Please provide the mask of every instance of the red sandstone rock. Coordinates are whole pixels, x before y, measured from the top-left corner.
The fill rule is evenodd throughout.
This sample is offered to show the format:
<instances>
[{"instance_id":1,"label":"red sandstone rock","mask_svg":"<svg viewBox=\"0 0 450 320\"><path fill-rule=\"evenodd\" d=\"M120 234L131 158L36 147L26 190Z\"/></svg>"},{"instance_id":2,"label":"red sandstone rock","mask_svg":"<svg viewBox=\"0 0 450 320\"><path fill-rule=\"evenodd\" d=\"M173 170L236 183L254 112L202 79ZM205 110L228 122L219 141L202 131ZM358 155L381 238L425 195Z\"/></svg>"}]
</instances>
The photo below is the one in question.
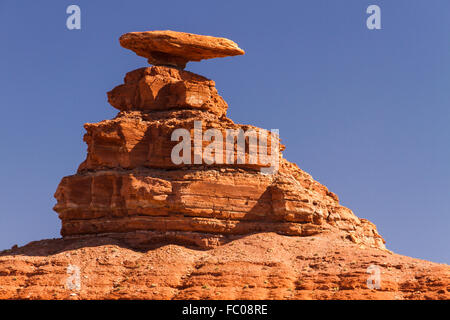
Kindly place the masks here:
<instances>
[{"instance_id":1,"label":"red sandstone rock","mask_svg":"<svg viewBox=\"0 0 450 320\"><path fill-rule=\"evenodd\" d=\"M245 236L237 236L227 243L208 250L199 250L186 245L190 244L180 232L178 239L180 245L166 244L165 233L153 234L154 242L139 250L132 249L123 241L136 239L140 233L104 235L66 237L62 239L34 242L22 247L0 253L0 299L284 299L389 299L398 300L421 299L450 299L450 266L443 264L438 264L394 254L388 251L353 243L345 239L345 231L306 237L284 236L271 233L261 233ZM366 269L371 265L377 265L380 270L380 289L369 289L366 282L369 276ZM69 265L80 267L80 290L71 290L67 285Z\"/></svg>"},{"instance_id":2,"label":"red sandstone rock","mask_svg":"<svg viewBox=\"0 0 450 320\"><path fill-rule=\"evenodd\" d=\"M120 39L120 44L125 48L132 50L138 55L147 58L150 64L159 65L172 66L184 68L188 61L199 61L205 59L230 56L243 55L245 52L237 46L237 44L228 39L166 30L168 31L157 31L133 32L122 35Z\"/></svg>"},{"instance_id":3,"label":"red sandstone rock","mask_svg":"<svg viewBox=\"0 0 450 320\"><path fill-rule=\"evenodd\" d=\"M232 143L227 143L226 136L226 130L241 130L246 133L252 130L257 133L263 133L267 135L268 149L268 156L272 154L270 147L270 134L265 130L251 126L244 126L235 124L225 116L219 117L213 114L196 110L182 110L178 111L168 111L145 113L133 111L120 113L115 119L92 124L85 124L86 133L84 139L88 145L88 153L86 161L80 165L79 171L119 168L132 169L142 167L168 169L187 167L184 163L178 164L174 163L171 158L172 149L180 142L171 140L172 133L177 129L184 128L190 131L191 143L194 147L194 135L193 130L195 121L200 121L204 131L213 128L219 130L223 134L222 163L213 163L217 167L230 167L225 158L227 148L233 151L234 159L237 157L237 151ZM259 169L270 165L270 163L262 163L259 152L257 161L251 164L249 150L248 148L244 152L245 161L240 165L235 159L231 167ZM193 147L191 153L191 166L201 167L205 165L205 160L197 166L194 162ZM203 149L211 142L203 141ZM285 147L281 145L281 151Z\"/></svg>"},{"instance_id":4,"label":"red sandstone rock","mask_svg":"<svg viewBox=\"0 0 450 320\"><path fill-rule=\"evenodd\" d=\"M280 140L276 135L255 127L236 124L226 117L227 104L218 94L213 81L192 73L164 66L137 69L127 74L124 83L108 93L109 102L121 112L113 119L86 125L87 158L80 166L76 174L63 178L55 194L58 203L54 207L62 222L62 239L41 241L0 253L0 299L114 299L119 298L142 299L449 299L450 270L447 266L396 255L385 249L383 240L372 223L354 215L351 210L340 205L338 197L303 171L277 154L279 168L272 175L260 172L269 165L261 161L262 149L258 144L256 162L250 163L250 148L241 151L244 163L207 163L174 164L170 153L177 142L171 140L172 131L185 128L192 136L194 123L200 121L204 129L215 129L222 134L230 130L254 131L265 133L270 139L269 147ZM122 44L149 58L152 63L183 66L186 61L238 54L237 47L216 38L155 32L124 35L121 39ZM367 288L367 268L374 263L382 269L381 288L373 291ZM82 274L80 291L65 287L68 265L78 266ZM238 149L232 145L233 160L238 158ZM222 146L225 150L231 144L225 139ZM199 147L204 148L209 144L203 141Z\"/></svg>"},{"instance_id":5,"label":"red sandstone rock","mask_svg":"<svg viewBox=\"0 0 450 320\"><path fill-rule=\"evenodd\" d=\"M358 218L348 209L339 205L337 196L295 166L278 155L280 163L279 170L274 174L261 174L260 170L270 164L259 161L263 149L257 148L258 161L250 163L250 147L244 149L244 163L227 163L224 158L227 148L233 151L233 158L238 159L236 146L225 138L227 130L240 130L244 132L267 132L261 129L246 125L238 125L226 117L226 104L218 94L212 81L192 73L162 66L158 66L130 71L125 78L125 83L107 94L111 103L121 111L115 119L85 125L87 132L84 139L88 145L87 159L80 165L77 174L63 179L55 195L58 202L54 208L62 221L61 235L66 236L112 233L120 235L135 231L146 232L148 237L152 237L152 232L170 232L172 239L177 240L181 231L185 240L191 237L193 243L200 239L209 246L225 243L230 236L272 231L285 235L308 236L345 230L349 240L384 249L384 241L370 222ZM171 158L171 152L178 141L172 141L171 136L175 129L188 129L192 141L194 136L192 132L196 121L201 123L203 130L214 128L223 134L223 162L210 164L201 163L175 164ZM150 241L141 233L139 240L134 240L135 244ZM200 147L205 148L208 143L204 141Z\"/></svg>"},{"instance_id":6,"label":"red sandstone rock","mask_svg":"<svg viewBox=\"0 0 450 320\"><path fill-rule=\"evenodd\" d=\"M227 104L217 92L214 81L205 78L190 72L166 67L151 67L138 69L128 73L124 80L124 84L117 87L108 93L108 101L116 108L122 111L136 110L143 111L155 111L181 109L196 109L213 113L221 116L226 114Z\"/></svg>"},{"instance_id":7,"label":"red sandstone rock","mask_svg":"<svg viewBox=\"0 0 450 320\"><path fill-rule=\"evenodd\" d=\"M362 219L358 219L350 210L339 205L337 198L323 186L313 180L310 176L299 169L284 161L277 175L263 175L258 172L232 169L207 169L173 170L167 171L159 169L107 170L80 173L63 179L55 195L58 201L55 208L63 222L62 235L130 232L137 230L168 231L183 231L207 234L212 239L217 235L230 235L272 231L289 235L307 236L339 230L347 231L350 239L376 247L384 248L383 239L378 234L375 226Z\"/></svg>"}]
</instances>

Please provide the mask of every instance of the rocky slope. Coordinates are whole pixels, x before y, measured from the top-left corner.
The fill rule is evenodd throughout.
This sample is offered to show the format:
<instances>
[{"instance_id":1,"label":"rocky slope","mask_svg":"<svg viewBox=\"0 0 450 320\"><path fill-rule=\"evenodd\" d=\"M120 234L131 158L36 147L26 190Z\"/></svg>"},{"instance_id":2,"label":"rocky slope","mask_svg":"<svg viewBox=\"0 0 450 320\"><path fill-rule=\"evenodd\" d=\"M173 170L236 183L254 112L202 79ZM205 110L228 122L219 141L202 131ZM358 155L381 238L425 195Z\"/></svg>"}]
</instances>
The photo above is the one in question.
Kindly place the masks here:
<instances>
[{"instance_id":1,"label":"rocky slope","mask_svg":"<svg viewBox=\"0 0 450 320\"><path fill-rule=\"evenodd\" d=\"M33 243L21 248L16 248L0 254L0 299L450 299L450 266L438 264L394 254L388 251L354 243L345 239L345 234L337 233L304 237L279 235L275 233L258 233L236 238L226 244L205 251L191 246L159 243L140 251L125 246L121 241L104 236L87 236L70 239L45 240ZM380 289L369 289L366 282L369 277L367 268L374 264L380 267ZM80 289L68 286L68 280L71 276L69 265L79 267Z\"/></svg>"}]
</instances>

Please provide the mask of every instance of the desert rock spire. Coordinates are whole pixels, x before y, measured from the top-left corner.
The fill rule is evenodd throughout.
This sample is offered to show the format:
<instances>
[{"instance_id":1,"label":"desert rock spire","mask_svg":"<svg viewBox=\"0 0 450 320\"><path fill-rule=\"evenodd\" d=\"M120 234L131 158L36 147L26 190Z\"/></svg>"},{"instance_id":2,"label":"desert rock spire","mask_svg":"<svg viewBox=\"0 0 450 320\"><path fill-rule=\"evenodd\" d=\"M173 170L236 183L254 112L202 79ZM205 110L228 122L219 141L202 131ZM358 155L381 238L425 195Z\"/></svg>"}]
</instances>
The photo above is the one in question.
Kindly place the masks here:
<instances>
[{"instance_id":1,"label":"desert rock spire","mask_svg":"<svg viewBox=\"0 0 450 320\"><path fill-rule=\"evenodd\" d=\"M269 138L268 147L280 140L266 130L247 125L236 124L226 116L227 104L217 92L214 81L182 69L190 61L245 54L232 40L171 31L128 32L120 38L121 45L148 59L155 66L138 69L127 73L123 83L108 93L108 102L120 111L114 119L85 124L86 133L84 139L88 146L87 158L80 166L76 174L63 178L55 194L58 203L54 208L62 221L61 233L64 237L84 235L107 234L136 246L163 239L209 247L219 245L235 237L260 232L274 232L285 235L308 236L331 232L338 233L344 239L378 248L384 248L384 241L370 222L355 216L351 210L340 205L338 197L306 173L271 150L268 154L280 164L272 174L264 174L260 171L269 164L262 160L261 143L256 149L256 158L252 152L250 132ZM196 146L195 135L199 125L203 139L211 129L216 134L214 142L223 149L232 150L231 161L229 152L217 157L217 148L214 163L197 162L179 163L173 161L173 149L180 142L173 139L174 132L181 129L188 131L191 146ZM243 137L246 146L242 149L226 137L229 132L236 132ZM212 140L201 139L201 156ZM194 149L191 154L182 154L189 159L196 158Z\"/></svg>"}]
</instances>

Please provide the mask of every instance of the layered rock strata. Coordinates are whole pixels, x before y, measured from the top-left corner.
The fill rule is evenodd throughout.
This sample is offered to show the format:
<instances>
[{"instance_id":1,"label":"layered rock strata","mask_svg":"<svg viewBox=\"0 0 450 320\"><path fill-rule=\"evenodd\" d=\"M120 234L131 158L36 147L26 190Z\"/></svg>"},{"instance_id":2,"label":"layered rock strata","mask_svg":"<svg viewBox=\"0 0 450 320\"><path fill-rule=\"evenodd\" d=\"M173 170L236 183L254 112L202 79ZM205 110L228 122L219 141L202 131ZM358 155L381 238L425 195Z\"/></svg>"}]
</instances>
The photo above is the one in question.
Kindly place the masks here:
<instances>
[{"instance_id":1,"label":"layered rock strata","mask_svg":"<svg viewBox=\"0 0 450 320\"><path fill-rule=\"evenodd\" d=\"M259 233L245 236L208 250L199 250L185 245L158 243L143 250L135 250L108 235L79 236L70 238L36 241L22 247L0 252L0 299L183 299L207 300L220 299L346 299L450 299L450 266L408 257L344 240L340 237L345 231L306 237L285 236L272 233ZM371 265L377 265L380 272L380 288L368 288L367 281L370 275L367 271ZM68 286L70 265L79 267L80 286L76 287Z\"/></svg>"},{"instance_id":2,"label":"layered rock strata","mask_svg":"<svg viewBox=\"0 0 450 320\"><path fill-rule=\"evenodd\" d=\"M108 93L108 102L120 111L114 119L85 124L86 133L84 139L88 146L87 159L79 166L77 174L63 178L55 194L58 203L54 207L62 221L61 234L65 237L84 235L105 234L121 238L136 245L164 239L189 242L208 247L221 244L234 237L260 232L275 232L283 235L308 236L332 232L344 232L344 237L352 241L384 249L384 241L370 222L355 216L351 210L340 205L338 197L295 165L283 159L281 153L275 152L285 147L271 148L280 141L273 133L253 126L236 124L226 116L227 104L216 90L214 81L178 68L159 65L130 71L125 77L124 83ZM220 145L224 152L210 164L205 158L200 162L179 163L173 160L173 151L179 140L173 140L174 130L185 129L190 135L190 145L195 146L196 124L200 124L202 133L212 128L224 135ZM195 60L188 46L183 49L188 37L201 43L203 38L189 37L184 34L171 33L171 41L182 46L173 49L158 42L158 50L189 60ZM230 140L224 138L230 130L236 132L255 132L266 139L266 148L256 147L256 161L251 148L251 137L244 136L245 148L240 150L234 139ZM123 35L121 44L129 48L146 48L141 52L152 52L155 46L153 35ZM209 43L204 44L201 51L207 58L205 47L211 48L223 46L224 41L214 43L214 38L208 39ZM269 175L262 170L274 164L267 161L267 157L277 161L276 169ZM201 139L201 155L212 141ZM190 159L195 159L195 148L191 148ZM231 149L231 161L226 161Z\"/></svg>"},{"instance_id":3,"label":"layered rock strata","mask_svg":"<svg viewBox=\"0 0 450 320\"><path fill-rule=\"evenodd\" d=\"M337 196L278 153L278 135L255 127L236 124L226 117L227 105L218 94L213 81L176 67L158 66L139 69L128 73L123 84L108 93L109 102L120 111L114 119L85 125L88 155L75 174L62 179L55 195L58 201L55 207L62 221L62 239L41 240L0 252L0 299L334 299L450 299L450 266L394 254L386 249L373 224L357 217L348 209L340 205ZM181 163L173 161L172 152L179 142L171 138L176 129L186 129L188 143L197 150L183 154L195 160L199 150L195 146L199 122L203 133L214 128L219 134L214 139L222 137L222 148L231 152L218 161ZM170 32L170 38L162 38L162 45L133 36L129 46L142 46L143 53L163 50L167 56L176 56L179 61L195 60L186 48L189 39L205 39L200 36ZM258 143L255 154L250 147L241 148L226 140L223 132L240 130L247 133L254 131L267 138L266 145ZM209 38L199 46L213 48L217 45ZM207 150L210 143L202 140L198 148ZM250 144L252 136L242 136L246 144ZM265 170L275 161L275 170ZM169 66L171 61L158 61ZM175 43L176 50L166 43Z\"/></svg>"}]
</instances>

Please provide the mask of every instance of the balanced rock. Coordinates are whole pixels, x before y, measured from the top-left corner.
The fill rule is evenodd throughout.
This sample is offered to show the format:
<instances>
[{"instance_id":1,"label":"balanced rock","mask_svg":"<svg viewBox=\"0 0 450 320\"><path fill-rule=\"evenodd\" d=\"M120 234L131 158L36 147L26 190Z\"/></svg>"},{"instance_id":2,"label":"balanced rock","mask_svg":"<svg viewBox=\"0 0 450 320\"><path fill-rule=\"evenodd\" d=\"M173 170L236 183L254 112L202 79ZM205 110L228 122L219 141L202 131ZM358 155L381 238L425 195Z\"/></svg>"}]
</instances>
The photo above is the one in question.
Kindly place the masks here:
<instances>
[{"instance_id":1,"label":"balanced rock","mask_svg":"<svg viewBox=\"0 0 450 320\"><path fill-rule=\"evenodd\" d=\"M71 236L108 234L137 246L164 239L208 247L219 245L239 236L260 232L271 232L293 236L309 236L327 233L338 233L344 238L378 248L384 248L384 241L373 224L354 215L351 210L340 205L337 196L293 164L282 158L283 148L276 134L253 126L236 124L226 116L227 104L217 92L213 81L190 72L166 66L171 61L159 57L158 66L134 70L126 75L124 83L108 93L108 101L121 112L113 119L85 125L87 132L84 139L88 146L87 158L79 167L77 174L63 178L55 194L58 203L54 207L62 221L61 235ZM121 44L152 60L157 52L189 61L244 53L233 42L223 39L179 33L158 31L126 34L120 38ZM172 135L177 130L186 130L188 145L194 147L182 155L190 161L182 163L173 160L173 150L179 142ZM196 156L196 133L199 128L201 138L213 129L215 139L202 139L198 146L202 158L213 140L218 149L214 149L213 162L207 162L208 158L192 161ZM275 165L276 169L268 175L264 170ZM259 138L259 143L254 150L253 138ZM229 132L238 133L229 140Z\"/></svg>"},{"instance_id":2,"label":"balanced rock","mask_svg":"<svg viewBox=\"0 0 450 320\"><path fill-rule=\"evenodd\" d=\"M138 55L147 58L149 63L154 65L171 66L183 69L188 61L200 61L204 59L241 55L246 53L238 47L236 43L228 39L167 30L168 31L157 31L135 32L125 34L120 37L120 44L125 48L132 50Z\"/></svg>"}]
</instances>

